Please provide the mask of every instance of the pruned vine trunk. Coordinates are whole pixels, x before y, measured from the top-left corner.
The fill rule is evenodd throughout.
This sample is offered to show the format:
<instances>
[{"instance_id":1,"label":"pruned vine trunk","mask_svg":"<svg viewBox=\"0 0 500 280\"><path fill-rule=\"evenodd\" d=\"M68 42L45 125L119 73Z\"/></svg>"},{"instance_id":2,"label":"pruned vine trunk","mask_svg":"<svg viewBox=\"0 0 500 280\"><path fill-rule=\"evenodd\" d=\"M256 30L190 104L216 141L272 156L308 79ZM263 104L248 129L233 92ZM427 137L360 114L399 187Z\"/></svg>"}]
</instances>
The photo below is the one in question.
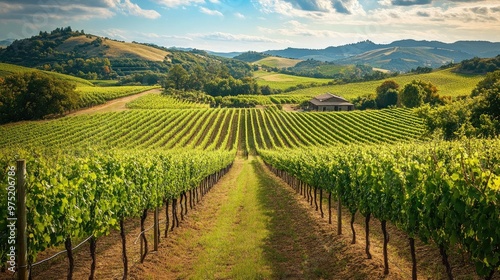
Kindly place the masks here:
<instances>
[{"instance_id":1,"label":"pruned vine trunk","mask_svg":"<svg viewBox=\"0 0 500 280\"><path fill-rule=\"evenodd\" d=\"M310 203L311 207L313 204L313 200L312 189L313 189L310 185L309 187L309 191Z\"/></svg>"},{"instance_id":2,"label":"pruned vine trunk","mask_svg":"<svg viewBox=\"0 0 500 280\"><path fill-rule=\"evenodd\" d=\"M365 251L367 255L367 258L370 259L372 258L372 256L370 252L370 247L369 230L369 224L371 216L371 213L368 213L365 218L365 226L366 242L366 246Z\"/></svg>"},{"instance_id":3,"label":"pruned vine trunk","mask_svg":"<svg viewBox=\"0 0 500 280\"><path fill-rule=\"evenodd\" d=\"M96 240L95 236L92 236L90 240L90 252L92 263L91 261L91 266L90 271L89 280L93 280L95 278L96 260L96 245L97 240Z\"/></svg>"},{"instance_id":4,"label":"pruned vine trunk","mask_svg":"<svg viewBox=\"0 0 500 280\"><path fill-rule=\"evenodd\" d=\"M331 196L332 196L331 192L329 192L328 199L328 204L329 220L329 224L332 224L332 219L331 204Z\"/></svg>"},{"instance_id":5,"label":"pruned vine trunk","mask_svg":"<svg viewBox=\"0 0 500 280\"><path fill-rule=\"evenodd\" d=\"M441 253L442 261L443 265L445 266L448 279L453 280L452 268L451 268L446 251L444 245L439 245L440 255Z\"/></svg>"},{"instance_id":6,"label":"pruned vine trunk","mask_svg":"<svg viewBox=\"0 0 500 280\"><path fill-rule=\"evenodd\" d=\"M145 210L144 210L142 215L141 218L141 262L142 264L148 252L148 245L146 235L144 231L145 231L145 221L147 217L147 213L148 213L147 209Z\"/></svg>"},{"instance_id":7,"label":"pruned vine trunk","mask_svg":"<svg viewBox=\"0 0 500 280\"><path fill-rule=\"evenodd\" d=\"M124 267L124 271L122 280L123 280L127 279L128 275L128 261L126 249L126 238L123 219L121 219L120 222L120 234L122 241L122 259Z\"/></svg>"},{"instance_id":8,"label":"pruned vine trunk","mask_svg":"<svg viewBox=\"0 0 500 280\"><path fill-rule=\"evenodd\" d=\"M188 211L187 202L187 193L185 192L183 192L184 196L184 208L185 210L184 215L187 215Z\"/></svg>"},{"instance_id":9,"label":"pruned vine trunk","mask_svg":"<svg viewBox=\"0 0 500 280\"><path fill-rule=\"evenodd\" d=\"M417 279L417 265L415 249L415 242L414 238L409 238L410 250L412 261L412 279L415 280Z\"/></svg>"},{"instance_id":10,"label":"pruned vine trunk","mask_svg":"<svg viewBox=\"0 0 500 280\"><path fill-rule=\"evenodd\" d=\"M384 267L384 274L389 274L388 253L387 255L387 245L389 241L389 239L386 227L386 220L382 220L384 221L381 221L381 225L383 234L384 241L383 246Z\"/></svg>"},{"instance_id":11,"label":"pruned vine trunk","mask_svg":"<svg viewBox=\"0 0 500 280\"><path fill-rule=\"evenodd\" d=\"M166 224L164 234L165 238L167 238L168 234L168 230L170 222L169 213L169 199L166 199L166 205L165 209L166 219Z\"/></svg>"},{"instance_id":12,"label":"pruned vine trunk","mask_svg":"<svg viewBox=\"0 0 500 280\"><path fill-rule=\"evenodd\" d=\"M74 266L74 261L72 249L72 244L71 239L69 236L65 241L65 248L67 252L68 261L69 265L67 279L70 280L71 280L73 276Z\"/></svg>"},{"instance_id":13,"label":"pruned vine trunk","mask_svg":"<svg viewBox=\"0 0 500 280\"><path fill-rule=\"evenodd\" d=\"M174 227L179 227L179 220L177 214L177 199L174 198L172 201L172 224L171 231L173 231Z\"/></svg>"},{"instance_id":14,"label":"pruned vine trunk","mask_svg":"<svg viewBox=\"0 0 500 280\"><path fill-rule=\"evenodd\" d=\"M180 195L179 205L180 203L180 213L181 219L183 222L184 218L184 214L183 203L183 199L184 197L182 192Z\"/></svg>"},{"instance_id":15,"label":"pruned vine trunk","mask_svg":"<svg viewBox=\"0 0 500 280\"><path fill-rule=\"evenodd\" d=\"M317 194L317 187L314 187L314 197L315 211L318 211Z\"/></svg>"},{"instance_id":16,"label":"pruned vine trunk","mask_svg":"<svg viewBox=\"0 0 500 280\"><path fill-rule=\"evenodd\" d=\"M350 224L352 232L353 237L352 240L351 244L356 244L356 232L354 226L356 211L354 212L352 212Z\"/></svg>"},{"instance_id":17,"label":"pruned vine trunk","mask_svg":"<svg viewBox=\"0 0 500 280\"><path fill-rule=\"evenodd\" d=\"M189 199L190 209L193 209L193 194L194 190L192 188L189 192Z\"/></svg>"},{"instance_id":18,"label":"pruned vine trunk","mask_svg":"<svg viewBox=\"0 0 500 280\"><path fill-rule=\"evenodd\" d=\"M323 208L322 209L323 194L323 189L320 189L320 210L321 216L323 219L324 215Z\"/></svg>"}]
</instances>

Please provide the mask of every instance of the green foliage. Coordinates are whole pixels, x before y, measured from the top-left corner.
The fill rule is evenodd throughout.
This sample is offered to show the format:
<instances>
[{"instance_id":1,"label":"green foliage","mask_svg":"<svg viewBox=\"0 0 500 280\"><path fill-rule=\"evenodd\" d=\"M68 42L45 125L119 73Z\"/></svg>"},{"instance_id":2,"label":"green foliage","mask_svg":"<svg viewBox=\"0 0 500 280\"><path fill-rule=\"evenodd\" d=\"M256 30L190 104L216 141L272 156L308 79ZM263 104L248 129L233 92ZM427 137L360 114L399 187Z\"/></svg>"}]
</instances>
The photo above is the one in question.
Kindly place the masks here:
<instances>
[{"instance_id":1,"label":"green foliage","mask_svg":"<svg viewBox=\"0 0 500 280\"><path fill-rule=\"evenodd\" d=\"M254 62L260 60L269 56L269 55L262 53L253 51L249 51L241 54L233 58L239 60L246 62Z\"/></svg>"},{"instance_id":2,"label":"green foliage","mask_svg":"<svg viewBox=\"0 0 500 280\"><path fill-rule=\"evenodd\" d=\"M477 57L467 60L462 61L459 65L457 71L465 73L483 74L496 71L500 69L500 54L494 58L490 58L482 59Z\"/></svg>"},{"instance_id":3,"label":"green foliage","mask_svg":"<svg viewBox=\"0 0 500 280\"><path fill-rule=\"evenodd\" d=\"M171 199L198 186L206 178L216 179L213 174L226 168L234 160L235 151L184 151L178 150L149 152L133 150L108 152L68 150L62 151L38 147L30 150L18 149L0 150L0 166L12 166L15 154L25 159L29 172L26 179L30 194L27 198L28 240L30 259L34 261L37 253L50 247L62 244L66 238L79 238L93 235L97 237L108 234L113 229L118 229L118 221L131 217L139 217L143 211L162 205L164 199ZM2 235L1 240L6 245L6 235ZM8 208L3 205L2 214ZM1 225L5 226L4 220Z\"/></svg>"},{"instance_id":4,"label":"green foliage","mask_svg":"<svg viewBox=\"0 0 500 280\"><path fill-rule=\"evenodd\" d=\"M425 121L428 133L434 133L439 131L445 139L452 139L462 135L485 137L494 137L500 133L500 71L489 73L484 80L482 80L472 92L471 97L460 100L447 105L435 108L425 107L419 110L419 114Z\"/></svg>"},{"instance_id":5,"label":"green foliage","mask_svg":"<svg viewBox=\"0 0 500 280\"><path fill-rule=\"evenodd\" d=\"M417 68L413 69L410 70L409 73L414 73L418 74L431 73L433 70L433 68L429 67L424 67L418 66Z\"/></svg>"},{"instance_id":6,"label":"green foliage","mask_svg":"<svg viewBox=\"0 0 500 280\"><path fill-rule=\"evenodd\" d=\"M219 78L210 81L204 85L204 91L208 94L212 96L231 96L242 95L261 94L260 89L254 79L249 78L243 79L235 79L231 77L227 78Z\"/></svg>"},{"instance_id":7,"label":"green foliage","mask_svg":"<svg viewBox=\"0 0 500 280\"><path fill-rule=\"evenodd\" d=\"M420 107L424 102L424 98L425 94L424 89L415 81L404 86L400 93L399 98L399 103L403 106L410 108Z\"/></svg>"},{"instance_id":8,"label":"green foliage","mask_svg":"<svg viewBox=\"0 0 500 280\"><path fill-rule=\"evenodd\" d=\"M264 161L282 174L292 176L310 186L328 191L353 213L359 210L363 214L371 214L375 217L392 223L412 237L419 237L424 243L433 242L445 248L457 246L466 251L476 266L476 272L481 276L487 276L500 269L500 221L498 217L500 213L500 171L498 167L500 160L500 139L484 140L467 139L463 142L454 142L414 143L394 145L352 145L328 148L286 149L271 150L257 149Z\"/></svg>"},{"instance_id":9,"label":"green foliage","mask_svg":"<svg viewBox=\"0 0 500 280\"><path fill-rule=\"evenodd\" d=\"M49 115L59 115L78 106L78 95L75 91L75 85L70 83L39 72L23 73L15 74L6 77L0 84L0 123L10 122L24 120L33 120L40 119Z\"/></svg>"},{"instance_id":10,"label":"green foliage","mask_svg":"<svg viewBox=\"0 0 500 280\"><path fill-rule=\"evenodd\" d=\"M384 81L381 85L376 88L376 98L377 108L381 108L379 109L390 107L388 106L393 106L397 105L398 92L399 88L399 84L392 80L386 80L388 81Z\"/></svg>"},{"instance_id":11,"label":"green foliage","mask_svg":"<svg viewBox=\"0 0 500 280\"><path fill-rule=\"evenodd\" d=\"M159 83L167 78L165 74L156 73L152 71L148 71L140 73L135 73L131 75L121 78L119 82L120 85L151 85L149 86L161 84Z\"/></svg>"},{"instance_id":12,"label":"green foliage","mask_svg":"<svg viewBox=\"0 0 500 280\"><path fill-rule=\"evenodd\" d=\"M419 107L425 103L429 103L431 105L441 105L445 103L444 99L440 98L437 92L438 91L436 86L429 82L425 82L418 80L414 80L410 83L405 85L400 92L398 101L400 105L411 108Z\"/></svg>"},{"instance_id":13,"label":"green foliage","mask_svg":"<svg viewBox=\"0 0 500 280\"><path fill-rule=\"evenodd\" d=\"M55 72L43 71L32 68L29 68L12 64L0 63L0 77L4 77L13 74L17 73L34 72L39 71L59 79L64 80L68 82L74 83L78 86L93 86L92 83L84 79L68 75L57 73Z\"/></svg>"},{"instance_id":14,"label":"green foliage","mask_svg":"<svg viewBox=\"0 0 500 280\"><path fill-rule=\"evenodd\" d=\"M132 109L185 109L206 108L210 105L207 104L191 102L183 98L178 98L174 95L170 95L148 94L132 101L126 104L126 107Z\"/></svg>"},{"instance_id":15,"label":"green foliage","mask_svg":"<svg viewBox=\"0 0 500 280\"><path fill-rule=\"evenodd\" d=\"M189 76L188 72L179 64L176 64L170 69L168 73L164 84L163 85L164 88L171 88L171 87L177 90L185 89Z\"/></svg>"},{"instance_id":16,"label":"green foliage","mask_svg":"<svg viewBox=\"0 0 500 280\"><path fill-rule=\"evenodd\" d=\"M189 102L203 104L215 104L214 97L213 97L201 91L182 91L170 89L165 89L163 93L161 94L168 96L170 96L176 99Z\"/></svg>"},{"instance_id":17,"label":"green foliage","mask_svg":"<svg viewBox=\"0 0 500 280\"><path fill-rule=\"evenodd\" d=\"M70 59L64 62L53 62L45 64L40 68L47 71L54 71L60 73L67 74L90 80L95 79L110 79L116 77L116 73L112 69L110 60L107 58L102 58L95 57L86 59L82 58Z\"/></svg>"},{"instance_id":18,"label":"green foliage","mask_svg":"<svg viewBox=\"0 0 500 280\"><path fill-rule=\"evenodd\" d=\"M364 96L358 97L352 100L353 104L354 104L356 109L361 110L372 109L376 109L378 108L377 105L376 97L373 95L366 95L368 96Z\"/></svg>"}]
</instances>

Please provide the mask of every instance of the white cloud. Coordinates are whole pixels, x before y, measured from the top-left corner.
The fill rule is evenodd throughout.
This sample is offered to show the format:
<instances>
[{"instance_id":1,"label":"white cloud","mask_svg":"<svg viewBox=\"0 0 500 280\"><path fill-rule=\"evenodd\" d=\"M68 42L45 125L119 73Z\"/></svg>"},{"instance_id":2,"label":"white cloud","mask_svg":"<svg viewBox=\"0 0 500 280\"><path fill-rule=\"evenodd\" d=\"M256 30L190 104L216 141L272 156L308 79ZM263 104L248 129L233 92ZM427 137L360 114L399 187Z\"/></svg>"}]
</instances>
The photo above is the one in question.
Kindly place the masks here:
<instances>
[{"instance_id":1,"label":"white cloud","mask_svg":"<svg viewBox=\"0 0 500 280\"><path fill-rule=\"evenodd\" d=\"M304 24L296 20L291 20L283 24L283 28L278 28L274 29L260 26L258 29L260 31L269 34L289 36L308 37L323 38L327 38L346 37L342 33L330 30L322 29L316 29L306 24ZM350 36L351 34L347 34Z\"/></svg>"},{"instance_id":2,"label":"white cloud","mask_svg":"<svg viewBox=\"0 0 500 280\"><path fill-rule=\"evenodd\" d=\"M80 0L74 1L67 0L49 1L43 4L28 0L17 0L15 5L6 2L8 0L0 0L0 14L7 14L1 18L7 20L13 20L24 21L27 19L43 19L47 21L51 19L64 20L86 20L94 18L109 18L113 16L118 12L123 14L154 19L160 17L159 13L153 10L144 10L138 5L132 2L134 0L94 0L84 1Z\"/></svg>"},{"instance_id":3,"label":"white cloud","mask_svg":"<svg viewBox=\"0 0 500 280\"><path fill-rule=\"evenodd\" d=\"M157 3L167 7L172 8L180 6L188 6L194 4L201 4L205 3L205 0L153 0Z\"/></svg>"},{"instance_id":4,"label":"white cloud","mask_svg":"<svg viewBox=\"0 0 500 280\"><path fill-rule=\"evenodd\" d=\"M365 15L366 13L358 0L257 0L258 5L263 12L268 13L276 13L291 17L302 17L307 18L311 17L316 18L334 15Z\"/></svg>"},{"instance_id":5,"label":"white cloud","mask_svg":"<svg viewBox=\"0 0 500 280\"><path fill-rule=\"evenodd\" d=\"M240 19L245 19L246 17L242 14L238 12L236 12L235 14L234 12L234 16Z\"/></svg>"},{"instance_id":6,"label":"white cloud","mask_svg":"<svg viewBox=\"0 0 500 280\"><path fill-rule=\"evenodd\" d=\"M123 2L119 2L117 6L124 14L130 14L130 15L143 17L151 19L155 19L160 17L161 16L157 11L153 10L144 10L136 4L133 3L129 0L124 0Z\"/></svg>"},{"instance_id":7,"label":"white cloud","mask_svg":"<svg viewBox=\"0 0 500 280\"><path fill-rule=\"evenodd\" d=\"M216 10L212 10L205 7L200 7L200 12L201 12L208 15L214 16L218 16L223 17L223 14L220 12Z\"/></svg>"},{"instance_id":8,"label":"white cloud","mask_svg":"<svg viewBox=\"0 0 500 280\"><path fill-rule=\"evenodd\" d=\"M250 42L269 43L290 43L290 41L288 40L274 39L266 37L242 34L233 34L221 32L212 32L214 33L198 34L191 34L197 38L209 40L224 41Z\"/></svg>"},{"instance_id":9,"label":"white cloud","mask_svg":"<svg viewBox=\"0 0 500 280\"><path fill-rule=\"evenodd\" d=\"M12 12L12 11L21 10L23 9L22 5L0 2L0 14L6 14Z\"/></svg>"}]
</instances>

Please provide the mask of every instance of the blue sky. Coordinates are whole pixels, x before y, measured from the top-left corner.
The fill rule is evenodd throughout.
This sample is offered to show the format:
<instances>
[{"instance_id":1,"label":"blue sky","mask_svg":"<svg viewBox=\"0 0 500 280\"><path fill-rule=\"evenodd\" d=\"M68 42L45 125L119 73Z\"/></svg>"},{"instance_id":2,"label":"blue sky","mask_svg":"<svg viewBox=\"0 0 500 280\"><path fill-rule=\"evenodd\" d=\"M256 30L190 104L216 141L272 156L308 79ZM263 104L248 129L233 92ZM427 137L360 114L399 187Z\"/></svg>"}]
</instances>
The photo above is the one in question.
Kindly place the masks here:
<instances>
[{"instance_id":1,"label":"blue sky","mask_svg":"<svg viewBox=\"0 0 500 280\"><path fill-rule=\"evenodd\" d=\"M453 42L460 40L477 40L500 41L500 0L292 0L140 0L0 0L0 40L9 38L16 39L24 38L60 27L70 26L74 29L119 40L152 43L168 47L188 47L223 52L236 51L281 49L289 47L310 48L322 48L369 40L379 43L387 43L401 39L434 40Z\"/></svg>"}]
</instances>

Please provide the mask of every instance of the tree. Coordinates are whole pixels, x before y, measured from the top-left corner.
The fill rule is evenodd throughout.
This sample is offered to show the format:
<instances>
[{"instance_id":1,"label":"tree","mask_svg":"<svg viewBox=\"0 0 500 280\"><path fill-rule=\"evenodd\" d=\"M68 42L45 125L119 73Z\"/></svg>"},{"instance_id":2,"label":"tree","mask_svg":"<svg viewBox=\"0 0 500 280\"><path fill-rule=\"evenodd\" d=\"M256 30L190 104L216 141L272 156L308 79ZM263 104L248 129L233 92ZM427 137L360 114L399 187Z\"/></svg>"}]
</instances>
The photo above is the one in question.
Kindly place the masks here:
<instances>
[{"instance_id":1,"label":"tree","mask_svg":"<svg viewBox=\"0 0 500 280\"><path fill-rule=\"evenodd\" d=\"M429 103L431 105L441 105L445 103L444 99L439 96L437 88L432 83L428 83L418 80L414 80L405 86L400 92L399 95L398 103L403 106L410 108L418 107L425 103Z\"/></svg>"},{"instance_id":2,"label":"tree","mask_svg":"<svg viewBox=\"0 0 500 280\"><path fill-rule=\"evenodd\" d=\"M29 72L25 73L18 73L5 77L4 81L0 83L0 123L23 120L31 120L40 119L49 115L55 115L62 114L66 111L76 108L78 103L79 97L75 90L75 85L68 82L40 72Z\"/></svg>"},{"instance_id":3,"label":"tree","mask_svg":"<svg viewBox=\"0 0 500 280\"><path fill-rule=\"evenodd\" d=\"M381 108L386 108L392 105L397 105L398 91L400 86L395 81L391 80L386 80L388 81L384 81L381 85L377 87L376 92L376 103L378 108L383 109Z\"/></svg>"},{"instance_id":4,"label":"tree","mask_svg":"<svg viewBox=\"0 0 500 280\"><path fill-rule=\"evenodd\" d=\"M425 94L422 88L414 81L413 82L406 85L404 87L401 91L399 95L399 101L400 105L410 108L418 107L422 105L423 104L424 94Z\"/></svg>"},{"instance_id":5,"label":"tree","mask_svg":"<svg viewBox=\"0 0 500 280\"><path fill-rule=\"evenodd\" d=\"M482 124L479 122L492 122L495 127L500 131L500 71L495 71L495 72L487 74L484 80L480 81L471 94L475 101L474 107L472 109L472 122L474 126L478 127Z\"/></svg>"},{"instance_id":6,"label":"tree","mask_svg":"<svg viewBox=\"0 0 500 280\"><path fill-rule=\"evenodd\" d=\"M167 88L170 87L174 87L174 89L180 90L184 89L185 85L189 78L189 74L188 73L181 65L177 64L176 63L169 71L167 75L167 80L166 78L167 85L163 87Z\"/></svg>"},{"instance_id":7,"label":"tree","mask_svg":"<svg viewBox=\"0 0 500 280\"><path fill-rule=\"evenodd\" d=\"M361 110L373 109L377 109L377 104L374 95L368 95L366 96L360 96L351 101L353 102L353 103L356 108L356 109Z\"/></svg>"}]
</instances>

